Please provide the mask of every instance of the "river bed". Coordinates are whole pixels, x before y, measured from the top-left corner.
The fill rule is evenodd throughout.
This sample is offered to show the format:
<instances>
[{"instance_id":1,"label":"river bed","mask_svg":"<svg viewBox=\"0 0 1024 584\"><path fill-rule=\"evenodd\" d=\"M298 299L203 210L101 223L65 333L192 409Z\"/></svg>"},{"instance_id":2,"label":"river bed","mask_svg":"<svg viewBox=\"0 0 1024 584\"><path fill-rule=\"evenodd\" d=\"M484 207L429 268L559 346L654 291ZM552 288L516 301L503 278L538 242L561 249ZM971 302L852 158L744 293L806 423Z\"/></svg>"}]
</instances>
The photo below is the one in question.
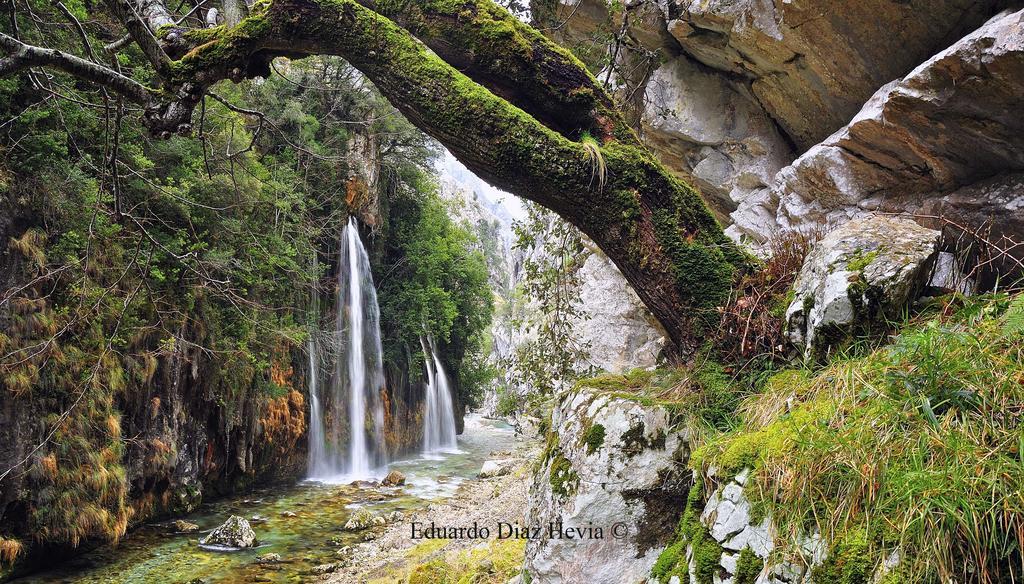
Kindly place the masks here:
<instances>
[{"instance_id":1,"label":"river bed","mask_svg":"<svg viewBox=\"0 0 1024 584\"><path fill-rule=\"evenodd\" d=\"M307 581L313 567L338 561L337 549L363 541L363 533L344 532L341 528L355 509L364 508L383 513L414 511L453 494L461 483L475 476L492 451L511 449L515 439L511 428L505 423L467 415L464 434L458 437L458 451L397 460L375 474L379 479L391 468L406 474L407 485L395 489L350 486L352 477L338 477L325 481L305 481L290 487L260 489L236 498L224 499L205 504L195 513L181 518L200 526L199 534L170 534L166 523L146 524L132 531L116 546L103 546L71 560L53 570L13 581L20 583L149 584L183 584L193 582L236 584L258 582L290 583ZM256 548L231 552L201 550L197 540L233 514L249 519L260 543ZM276 553L285 561L267 565L256 563L257 555Z\"/></svg>"}]
</instances>

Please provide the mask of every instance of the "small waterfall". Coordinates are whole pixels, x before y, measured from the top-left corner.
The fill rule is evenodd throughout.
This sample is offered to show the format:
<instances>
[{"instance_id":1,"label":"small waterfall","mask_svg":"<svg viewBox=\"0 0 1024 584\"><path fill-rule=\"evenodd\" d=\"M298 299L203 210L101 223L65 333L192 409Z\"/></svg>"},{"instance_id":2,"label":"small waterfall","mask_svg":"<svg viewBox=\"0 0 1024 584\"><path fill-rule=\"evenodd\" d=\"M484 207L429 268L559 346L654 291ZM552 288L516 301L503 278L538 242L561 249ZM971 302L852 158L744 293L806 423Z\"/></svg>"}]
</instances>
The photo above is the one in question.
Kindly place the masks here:
<instances>
[{"instance_id":1,"label":"small waterfall","mask_svg":"<svg viewBox=\"0 0 1024 584\"><path fill-rule=\"evenodd\" d=\"M327 463L326 440L323 419L324 415L320 401L319 370L319 356L315 339L312 334L308 343L309 361L310 422L309 427L308 471L311 477L321 476L327 472Z\"/></svg>"},{"instance_id":2,"label":"small waterfall","mask_svg":"<svg viewBox=\"0 0 1024 584\"><path fill-rule=\"evenodd\" d=\"M448 380L432 339L420 336L420 341L424 356L427 375L423 449L424 453L450 452L457 450L455 422L452 398Z\"/></svg>"},{"instance_id":3,"label":"small waterfall","mask_svg":"<svg viewBox=\"0 0 1024 584\"><path fill-rule=\"evenodd\" d=\"M367 253L360 239L355 219L351 217L341 236L336 319L327 357L331 359L332 373L329 390L325 396L318 374L322 357L315 341L310 342L311 421L310 426L310 478L327 479L341 475L347 480L366 478L386 462L383 435L384 416L381 398L384 382L379 323L379 309Z\"/></svg>"}]
</instances>

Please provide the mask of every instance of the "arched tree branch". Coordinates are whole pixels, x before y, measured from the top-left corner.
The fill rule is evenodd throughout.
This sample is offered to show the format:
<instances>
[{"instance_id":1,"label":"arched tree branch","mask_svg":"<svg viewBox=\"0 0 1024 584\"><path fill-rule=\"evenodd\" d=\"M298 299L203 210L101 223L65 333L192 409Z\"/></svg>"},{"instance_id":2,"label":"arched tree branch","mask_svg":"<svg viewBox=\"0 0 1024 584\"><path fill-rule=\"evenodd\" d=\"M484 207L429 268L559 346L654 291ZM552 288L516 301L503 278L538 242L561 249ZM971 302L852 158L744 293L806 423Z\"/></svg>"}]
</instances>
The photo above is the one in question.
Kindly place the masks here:
<instances>
[{"instance_id":1,"label":"arched tree branch","mask_svg":"<svg viewBox=\"0 0 1024 584\"><path fill-rule=\"evenodd\" d=\"M715 308L726 300L736 272L746 260L727 238L695 190L670 175L638 141L592 76L576 60L487 0L465 0L456 14L446 3L424 0L407 4L378 4L379 8L404 21L434 44L429 46L392 20L356 0L274 0L258 7L237 26L174 32L170 54L182 54L165 72L160 99L147 104L144 122L158 135L190 132L192 112L215 82L270 75L272 59L325 54L341 56L364 74L413 123L440 142L473 171L496 186L551 208L592 238L623 273L684 355L693 353L700 341L703 324L716 318ZM86 72L100 84L122 79L62 64L66 59L48 63L76 75ZM509 78L500 76L502 63L510 63Z\"/></svg>"}]
</instances>

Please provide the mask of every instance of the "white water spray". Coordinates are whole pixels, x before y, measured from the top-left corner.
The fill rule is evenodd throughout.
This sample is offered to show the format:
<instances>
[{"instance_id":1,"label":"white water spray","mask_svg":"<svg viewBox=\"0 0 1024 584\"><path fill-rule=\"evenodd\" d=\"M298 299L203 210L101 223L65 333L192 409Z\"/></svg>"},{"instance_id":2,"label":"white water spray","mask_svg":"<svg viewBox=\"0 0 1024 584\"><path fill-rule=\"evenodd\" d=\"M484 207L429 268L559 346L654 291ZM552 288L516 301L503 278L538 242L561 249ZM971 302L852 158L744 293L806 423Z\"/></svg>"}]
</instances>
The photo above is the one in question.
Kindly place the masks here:
<instances>
[{"instance_id":1,"label":"white water spray","mask_svg":"<svg viewBox=\"0 0 1024 584\"><path fill-rule=\"evenodd\" d=\"M457 451L455 420L450 386L442 364L432 339L420 337L420 341L424 356L427 373L424 426L423 452L427 454Z\"/></svg>"},{"instance_id":2,"label":"white water spray","mask_svg":"<svg viewBox=\"0 0 1024 584\"><path fill-rule=\"evenodd\" d=\"M327 479L341 475L347 480L369 478L375 469L386 463L383 436L384 417L380 394L384 386L384 381L379 324L379 310L367 253L360 239L355 219L351 217L341 236L337 307L332 346L333 370L329 391L325 396L318 382L320 357L315 341L310 343L311 422L310 427L310 478Z\"/></svg>"}]
</instances>

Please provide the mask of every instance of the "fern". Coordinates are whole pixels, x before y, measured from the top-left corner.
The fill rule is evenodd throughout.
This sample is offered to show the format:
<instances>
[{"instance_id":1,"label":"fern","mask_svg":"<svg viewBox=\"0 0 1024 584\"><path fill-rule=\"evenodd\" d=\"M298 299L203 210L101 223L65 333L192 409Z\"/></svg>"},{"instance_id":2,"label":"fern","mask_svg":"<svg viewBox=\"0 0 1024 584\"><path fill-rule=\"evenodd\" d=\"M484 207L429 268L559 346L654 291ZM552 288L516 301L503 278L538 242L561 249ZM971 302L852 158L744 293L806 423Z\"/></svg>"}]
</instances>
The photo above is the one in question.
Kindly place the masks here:
<instances>
[{"instance_id":1,"label":"fern","mask_svg":"<svg viewBox=\"0 0 1024 584\"><path fill-rule=\"evenodd\" d=\"M1015 299L1009 306L1003 317L1002 328L1003 337L1014 338L1024 336L1024 294Z\"/></svg>"}]
</instances>

